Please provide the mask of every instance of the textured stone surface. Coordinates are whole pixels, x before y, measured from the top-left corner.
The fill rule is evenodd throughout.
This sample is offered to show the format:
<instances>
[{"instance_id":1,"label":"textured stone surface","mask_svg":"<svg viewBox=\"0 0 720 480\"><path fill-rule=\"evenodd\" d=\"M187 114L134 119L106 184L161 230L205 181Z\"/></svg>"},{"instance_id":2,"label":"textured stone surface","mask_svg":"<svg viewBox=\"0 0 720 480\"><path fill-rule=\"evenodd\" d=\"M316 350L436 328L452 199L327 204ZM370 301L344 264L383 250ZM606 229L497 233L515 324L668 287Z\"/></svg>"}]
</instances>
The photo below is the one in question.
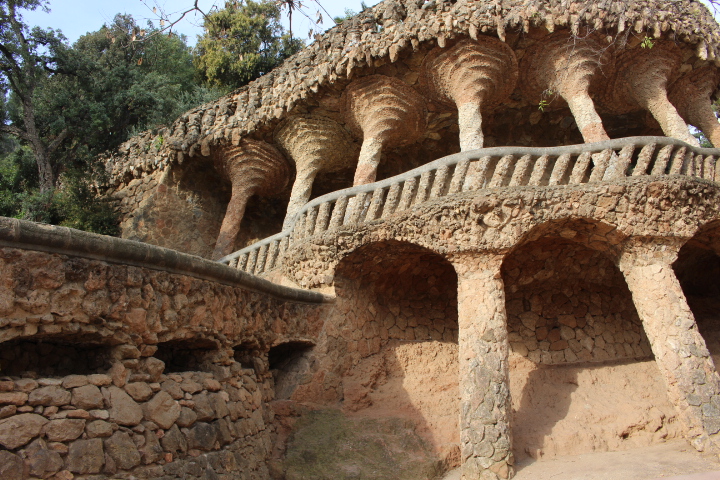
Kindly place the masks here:
<instances>
[{"instance_id":1,"label":"textured stone surface","mask_svg":"<svg viewBox=\"0 0 720 480\"><path fill-rule=\"evenodd\" d=\"M429 86L432 92L443 100L452 102L457 106L460 134L460 150L465 151L482 148L484 144L484 136L482 130L482 114L490 113L498 104L506 100L515 87L518 75L517 59L511 48L504 43L491 37L480 36L475 40L462 40L450 49L437 48L430 52L424 60Z\"/></svg>"},{"instance_id":2,"label":"textured stone surface","mask_svg":"<svg viewBox=\"0 0 720 480\"><path fill-rule=\"evenodd\" d=\"M69 404L71 400L71 394L67 391L58 386L46 386L33 391L29 394L29 404L32 405L55 406L61 406Z\"/></svg>"},{"instance_id":3,"label":"textured stone surface","mask_svg":"<svg viewBox=\"0 0 720 480\"><path fill-rule=\"evenodd\" d=\"M360 151L354 178L353 185L359 185L374 182L384 149L389 147L414 143L425 131L427 121L424 101L415 91L397 79L380 75L373 75L356 80L347 87L342 101L347 122L351 129L359 136L363 137L363 143Z\"/></svg>"},{"instance_id":4,"label":"textured stone surface","mask_svg":"<svg viewBox=\"0 0 720 480\"><path fill-rule=\"evenodd\" d=\"M71 404L82 409L93 409L102 408L104 405L104 400L99 388L94 385L86 385L72 389L72 397Z\"/></svg>"},{"instance_id":5,"label":"textured stone surface","mask_svg":"<svg viewBox=\"0 0 720 480\"><path fill-rule=\"evenodd\" d=\"M232 186L232 194L220 230L213 255L214 260L232 252L248 200L252 195L261 195L265 196L283 189L289 180L289 166L287 161L275 147L267 143L250 140L244 140L235 146L225 149L218 154L218 161L222 169L229 178Z\"/></svg>"},{"instance_id":6,"label":"textured stone surface","mask_svg":"<svg viewBox=\"0 0 720 480\"><path fill-rule=\"evenodd\" d=\"M88 440L77 440L70 444L68 454L66 460L66 468L71 472L81 474L94 474L100 472L104 463L104 455L102 439L96 438Z\"/></svg>"},{"instance_id":7,"label":"textured stone surface","mask_svg":"<svg viewBox=\"0 0 720 480\"><path fill-rule=\"evenodd\" d=\"M153 392L149 385L145 383L139 382L133 382L125 385L124 389L134 400L138 402L142 402L148 400L153 396Z\"/></svg>"},{"instance_id":8,"label":"textured stone surface","mask_svg":"<svg viewBox=\"0 0 720 480\"><path fill-rule=\"evenodd\" d=\"M267 249L247 262L260 270L278 256L283 269L271 273L283 282L335 291L339 303L328 309L270 298L264 289L240 288L226 277L178 274L174 253L133 246L147 258L103 259L109 250L73 252L68 232L41 226L45 242L61 254L30 250L16 222L2 234L23 246L0 249L0 336L3 374L0 436L35 457L25 465L37 475L157 478L270 477L268 466L280 456L300 410L295 402L342 404L349 412L371 408L379 394L400 396L398 377L408 359L425 351L429 373L452 363L453 346L459 351L459 390L434 378L422 385L408 375L406 396L391 405L412 405L412 428L444 444L431 446L444 466L462 464L465 478L509 478L513 468L508 381L509 358L519 358L552 371L560 364L638 359L653 353L690 438L698 448L713 449L720 427L720 382L670 265L680 244L719 216L714 156L677 150L671 162L624 149L615 155L553 156L531 183L533 156L488 158L495 173L480 172L482 159L432 172L435 187L424 190L421 178L412 186L422 201L411 207L396 183L348 209L350 216L368 213L366 223L325 230L316 226L331 220L328 206L307 213L305 234L292 237L287 252ZM130 141L113 163L110 190L123 214L123 234L215 257L278 231L290 195L295 207L312 197L348 186L353 180L345 167L359 157L354 184L392 176L450 153L480 145L557 145L659 132L690 140L684 121L700 123L712 134L708 102L717 85L715 26L705 10L691 2L554 4L518 2L414 2L389 0L336 27L280 69L217 101L189 112L168 129ZM417 393L444 386L450 412L459 398L459 427L442 428L443 415ZM649 431L675 418L662 412L636 423ZM38 431L6 422L29 417L50 424ZM491 190L463 192L462 168L471 182ZM297 193L283 189L295 160ZM669 172L706 178L628 176ZM543 94L563 98L541 112ZM515 86L515 58L525 79ZM589 28L604 35L588 38Z\"/></svg>"},{"instance_id":9,"label":"textured stone surface","mask_svg":"<svg viewBox=\"0 0 720 480\"><path fill-rule=\"evenodd\" d=\"M27 413L23 413L0 421L0 445L12 450L26 444L41 433L44 425L48 423L48 420L39 415Z\"/></svg>"},{"instance_id":10,"label":"textured stone surface","mask_svg":"<svg viewBox=\"0 0 720 480\"><path fill-rule=\"evenodd\" d=\"M52 420L44 426L43 431L48 440L54 442L65 442L77 439L84 432L86 423L85 420L79 419L60 419L56 420Z\"/></svg>"},{"instance_id":11,"label":"textured stone surface","mask_svg":"<svg viewBox=\"0 0 720 480\"><path fill-rule=\"evenodd\" d=\"M22 459L18 456L6 451L0 451L0 477L9 480L23 480L24 476L24 467Z\"/></svg>"},{"instance_id":12,"label":"textured stone surface","mask_svg":"<svg viewBox=\"0 0 720 480\"><path fill-rule=\"evenodd\" d=\"M142 420L143 416L141 407L124 391L114 386L108 388L110 401L109 402L111 406L109 412L109 417L110 421L127 426L133 426L138 424Z\"/></svg>"},{"instance_id":13,"label":"textured stone surface","mask_svg":"<svg viewBox=\"0 0 720 480\"><path fill-rule=\"evenodd\" d=\"M113 459L117 468L124 470L128 470L140 464L141 456L137 449L135 444L127 433L123 432L115 432L112 436L104 441L105 452Z\"/></svg>"},{"instance_id":14,"label":"textured stone surface","mask_svg":"<svg viewBox=\"0 0 720 480\"><path fill-rule=\"evenodd\" d=\"M143 405L143 409L145 418L156 423L159 427L166 429L170 428L176 421L180 415L181 407L168 393L162 391L157 394L149 401Z\"/></svg>"},{"instance_id":15,"label":"textured stone surface","mask_svg":"<svg viewBox=\"0 0 720 480\"><path fill-rule=\"evenodd\" d=\"M63 467L63 460L60 454L48 448L47 444L42 440L38 439L31 443L25 450L28 457L30 474L35 476L44 478L57 472Z\"/></svg>"}]
</instances>

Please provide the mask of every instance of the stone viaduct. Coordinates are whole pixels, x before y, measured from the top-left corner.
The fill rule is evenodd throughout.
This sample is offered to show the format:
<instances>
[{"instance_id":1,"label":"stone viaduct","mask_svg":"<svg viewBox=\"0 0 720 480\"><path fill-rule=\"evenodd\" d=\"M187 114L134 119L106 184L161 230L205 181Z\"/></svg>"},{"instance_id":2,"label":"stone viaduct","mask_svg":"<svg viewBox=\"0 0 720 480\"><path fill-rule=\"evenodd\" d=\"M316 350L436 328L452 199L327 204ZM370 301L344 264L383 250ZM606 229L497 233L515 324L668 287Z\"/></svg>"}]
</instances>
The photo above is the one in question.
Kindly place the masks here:
<instances>
[{"instance_id":1,"label":"stone viaduct","mask_svg":"<svg viewBox=\"0 0 720 480\"><path fill-rule=\"evenodd\" d=\"M711 105L720 83L720 29L704 6L694 1L521 2L386 0L325 33L279 68L234 93L184 114L172 126L134 138L106 160L111 179L102 192L118 203L123 240L3 218L0 227L0 478L246 478L250 479L361 478L433 479L459 467L465 480L512 478L516 460L631 448L684 437L699 451L720 452L720 380L714 362L720 360L720 165L720 149L700 147L688 124L718 147L720 128ZM343 425L352 425L343 441L377 445L380 453L357 460L350 449L324 458L321 440ZM330 415L332 430L323 430L323 415Z\"/></svg>"}]
</instances>

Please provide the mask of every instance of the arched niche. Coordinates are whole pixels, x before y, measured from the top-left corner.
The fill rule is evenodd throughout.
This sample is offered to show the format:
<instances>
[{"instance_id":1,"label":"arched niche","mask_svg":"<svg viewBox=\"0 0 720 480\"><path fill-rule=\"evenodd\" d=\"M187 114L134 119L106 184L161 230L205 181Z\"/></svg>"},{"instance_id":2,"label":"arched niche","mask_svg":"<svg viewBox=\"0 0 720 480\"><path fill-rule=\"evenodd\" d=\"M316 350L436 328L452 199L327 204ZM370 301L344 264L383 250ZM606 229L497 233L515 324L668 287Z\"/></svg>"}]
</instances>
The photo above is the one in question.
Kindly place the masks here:
<instances>
[{"instance_id":1,"label":"arched niche","mask_svg":"<svg viewBox=\"0 0 720 480\"><path fill-rule=\"evenodd\" d=\"M665 384L652 356L652 352L623 275L617 266L616 259L623 237L612 225L584 220L570 220L539 225L505 257L502 269L505 294L510 355L510 388L512 403L513 450L520 463L596 451L616 451L655 444L684 433L667 395Z\"/></svg>"},{"instance_id":2,"label":"arched niche","mask_svg":"<svg viewBox=\"0 0 720 480\"><path fill-rule=\"evenodd\" d=\"M681 247L676 260L673 264L673 268L697 324L698 329L704 340L716 366L720 360L720 293L720 221L714 221L701 228L694 237L689 240Z\"/></svg>"},{"instance_id":3,"label":"arched niche","mask_svg":"<svg viewBox=\"0 0 720 480\"><path fill-rule=\"evenodd\" d=\"M403 422L429 450L417 461L439 462L447 467L457 466L459 461L459 429L457 276L451 264L439 254L409 243L396 241L383 241L363 246L342 259L337 266L334 279L337 298L334 314L327 320L324 340L316 348L320 371L318 375L326 380L320 395L325 395L324 402L341 401L342 410L351 418L375 418Z\"/></svg>"}]
</instances>

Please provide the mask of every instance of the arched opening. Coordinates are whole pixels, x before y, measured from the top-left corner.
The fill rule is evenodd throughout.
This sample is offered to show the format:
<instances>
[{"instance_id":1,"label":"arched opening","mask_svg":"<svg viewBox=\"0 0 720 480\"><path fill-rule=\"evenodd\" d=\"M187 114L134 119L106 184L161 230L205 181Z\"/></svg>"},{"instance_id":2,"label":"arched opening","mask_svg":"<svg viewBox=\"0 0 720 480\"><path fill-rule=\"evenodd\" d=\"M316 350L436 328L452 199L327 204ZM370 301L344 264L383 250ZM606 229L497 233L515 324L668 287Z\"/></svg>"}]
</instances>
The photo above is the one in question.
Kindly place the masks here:
<instances>
[{"instance_id":1,"label":"arched opening","mask_svg":"<svg viewBox=\"0 0 720 480\"><path fill-rule=\"evenodd\" d=\"M716 366L720 360L720 255L718 255L720 244L720 223L715 222L702 229L680 249L677 260L673 263L673 268L698 326L698 330L704 339Z\"/></svg>"},{"instance_id":2,"label":"arched opening","mask_svg":"<svg viewBox=\"0 0 720 480\"><path fill-rule=\"evenodd\" d=\"M217 351L217 344L211 340L198 338L196 339L186 339L174 340L158 343L156 352L154 356L165 363L164 373L179 373L191 371L207 371L210 364L210 356Z\"/></svg>"},{"instance_id":3,"label":"arched opening","mask_svg":"<svg viewBox=\"0 0 720 480\"><path fill-rule=\"evenodd\" d=\"M111 366L108 344L104 342L102 338L94 335L63 335L57 336L22 338L0 343L0 372L6 376L35 378L39 376L50 377L58 377L70 375L83 375L106 372Z\"/></svg>"},{"instance_id":4,"label":"arched opening","mask_svg":"<svg viewBox=\"0 0 720 480\"><path fill-rule=\"evenodd\" d=\"M271 348L268 355L268 359L269 367L273 377L275 389L275 400L285 400L290 399L299 385L303 385L309 383L312 378L312 369L310 353L314 346L311 342L297 341L282 343Z\"/></svg>"},{"instance_id":5,"label":"arched opening","mask_svg":"<svg viewBox=\"0 0 720 480\"><path fill-rule=\"evenodd\" d=\"M624 278L614 261L612 228L587 222L572 222L539 231L505 257L502 270L505 287L510 351L510 388L512 400L513 451L521 465L534 460L597 451L612 451L651 445L682 435L682 428L668 399L664 382L652 356L651 349Z\"/></svg>"},{"instance_id":6,"label":"arched opening","mask_svg":"<svg viewBox=\"0 0 720 480\"><path fill-rule=\"evenodd\" d=\"M286 457L287 471L300 476L310 473L311 464L302 459L334 452L323 466L329 475L350 469L364 478L364 472L391 472L403 472L403 478L429 479L459 464L459 428L457 276L451 264L441 256L421 247L399 241L385 241L362 247L340 261L335 274L335 288L337 299L333 316L327 320L324 332L315 350L318 360L312 388L298 388L292 398L313 401L330 408L340 407L340 412L312 415L300 421L293 438L302 439L311 435L325 440L308 445L296 440L289 443ZM357 446L351 451L342 448L343 444Z\"/></svg>"}]
</instances>

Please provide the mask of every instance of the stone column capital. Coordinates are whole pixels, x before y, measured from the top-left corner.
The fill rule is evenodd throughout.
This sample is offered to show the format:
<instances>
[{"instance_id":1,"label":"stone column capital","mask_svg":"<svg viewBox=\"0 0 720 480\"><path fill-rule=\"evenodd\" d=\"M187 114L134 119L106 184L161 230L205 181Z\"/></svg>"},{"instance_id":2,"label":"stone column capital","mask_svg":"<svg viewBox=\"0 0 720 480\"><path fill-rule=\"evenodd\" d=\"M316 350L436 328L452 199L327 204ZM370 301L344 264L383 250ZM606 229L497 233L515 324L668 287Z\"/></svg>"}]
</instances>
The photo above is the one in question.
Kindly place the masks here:
<instances>
[{"instance_id":1,"label":"stone column capital","mask_svg":"<svg viewBox=\"0 0 720 480\"><path fill-rule=\"evenodd\" d=\"M454 253L448 256L448 260L453 266L458 276L464 278L475 278L483 277L501 280L501 271L502 263L506 257L505 253L487 252L461 252L459 253Z\"/></svg>"}]
</instances>

